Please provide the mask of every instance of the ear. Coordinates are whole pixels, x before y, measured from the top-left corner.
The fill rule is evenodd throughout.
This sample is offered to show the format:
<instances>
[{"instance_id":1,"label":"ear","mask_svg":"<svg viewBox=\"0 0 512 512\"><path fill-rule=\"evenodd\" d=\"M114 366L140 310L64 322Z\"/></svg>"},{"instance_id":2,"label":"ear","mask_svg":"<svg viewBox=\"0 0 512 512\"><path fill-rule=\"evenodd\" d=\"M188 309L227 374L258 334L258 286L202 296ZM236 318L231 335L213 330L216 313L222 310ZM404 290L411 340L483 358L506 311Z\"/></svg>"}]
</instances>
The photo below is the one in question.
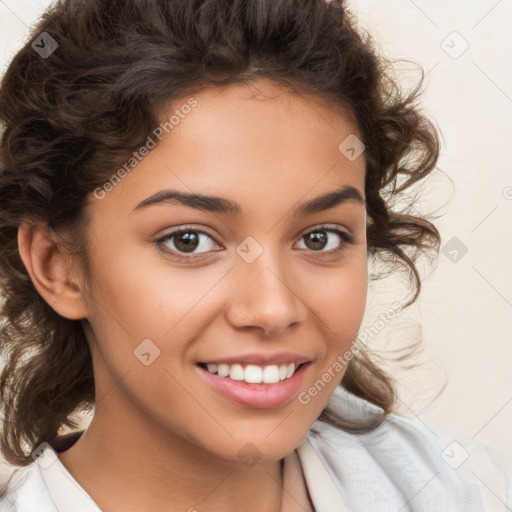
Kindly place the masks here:
<instances>
[{"instance_id":1,"label":"ear","mask_svg":"<svg viewBox=\"0 0 512 512\"><path fill-rule=\"evenodd\" d=\"M27 270L36 289L45 301L60 315L69 319L84 319L88 314L80 281L73 276L72 269L72 260L70 255L64 251L55 234L45 223L41 222L32 223L22 222L18 229L18 245L21 258Z\"/></svg>"}]
</instances>

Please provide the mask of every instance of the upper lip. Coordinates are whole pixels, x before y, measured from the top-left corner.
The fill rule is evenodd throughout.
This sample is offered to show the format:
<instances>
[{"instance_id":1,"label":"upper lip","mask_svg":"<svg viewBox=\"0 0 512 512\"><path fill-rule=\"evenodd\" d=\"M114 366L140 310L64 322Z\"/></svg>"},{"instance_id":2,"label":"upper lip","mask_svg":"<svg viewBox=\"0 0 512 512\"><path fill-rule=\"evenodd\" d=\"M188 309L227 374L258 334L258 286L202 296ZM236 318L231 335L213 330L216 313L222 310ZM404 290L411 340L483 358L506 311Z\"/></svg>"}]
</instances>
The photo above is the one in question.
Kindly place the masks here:
<instances>
[{"instance_id":1,"label":"upper lip","mask_svg":"<svg viewBox=\"0 0 512 512\"><path fill-rule=\"evenodd\" d=\"M207 364L230 364L228 365L239 363L241 364L268 365L290 363L302 364L310 361L309 357L300 354L289 352L281 352L273 354L253 353L242 354L234 356L224 357L217 357L213 359L199 361L202 363Z\"/></svg>"}]
</instances>

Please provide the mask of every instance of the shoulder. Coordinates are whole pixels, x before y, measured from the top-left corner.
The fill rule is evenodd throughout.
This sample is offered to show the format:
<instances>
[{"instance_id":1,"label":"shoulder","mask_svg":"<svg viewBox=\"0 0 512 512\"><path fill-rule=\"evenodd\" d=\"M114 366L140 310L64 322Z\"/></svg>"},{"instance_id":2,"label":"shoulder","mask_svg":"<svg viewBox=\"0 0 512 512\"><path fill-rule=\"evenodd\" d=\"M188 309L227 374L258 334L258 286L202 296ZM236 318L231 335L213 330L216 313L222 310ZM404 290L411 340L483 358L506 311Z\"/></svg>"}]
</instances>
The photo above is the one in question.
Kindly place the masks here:
<instances>
[{"instance_id":1,"label":"shoulder","mask_svg":"<svg viewBox=\"0 0 512 512\"><path fill-rule=\"evenodd\" d=\"M308 439L327 469L350 510L371 510L377 502L381 512L398 510L420 512L429 512L433 510L474 512L487 510L508 511L512 505L512 454L487 445L453 439L449 433L425 424L418 418L389 414L384 422L372 431L364 434L351 434L324 422L316 422L308 435ZM339 387L329 404L342 414L357 417L379 414L383 410Z\"/></svg>"}]
</instances>

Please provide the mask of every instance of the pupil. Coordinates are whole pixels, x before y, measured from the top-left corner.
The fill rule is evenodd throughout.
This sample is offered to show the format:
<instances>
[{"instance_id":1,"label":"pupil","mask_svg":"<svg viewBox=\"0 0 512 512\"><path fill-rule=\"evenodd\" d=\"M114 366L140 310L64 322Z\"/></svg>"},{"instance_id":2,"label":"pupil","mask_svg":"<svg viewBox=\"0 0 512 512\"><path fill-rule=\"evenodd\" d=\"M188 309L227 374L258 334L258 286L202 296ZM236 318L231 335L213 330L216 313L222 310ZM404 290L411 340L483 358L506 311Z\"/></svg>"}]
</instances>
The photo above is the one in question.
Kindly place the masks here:
<instances>
[{"instance_id":1,"label":"pupil","mask_svg":"<svg viewBox=\"0 0 512 512\"><path fill-rule=\"evenodd\" d=\"M193 232L188 232L179 234L175 242L177 248L186 252L192 252L198 245L198 234Z\"/></svg>"},{"instance_id":2,"label":"pupil","mask_svg":"<svg viewBox=\"0 0 512 512\"><path fill-rule=\"evenodd\" d=\"M309 241L313 243L313 247L309 248L316 249L322 249L325 245L327 241L326 232L324 231L317 231L319 232L314 232L309 234L307 238L306 245L308 241Z\"/></svg>"}]
</instances>

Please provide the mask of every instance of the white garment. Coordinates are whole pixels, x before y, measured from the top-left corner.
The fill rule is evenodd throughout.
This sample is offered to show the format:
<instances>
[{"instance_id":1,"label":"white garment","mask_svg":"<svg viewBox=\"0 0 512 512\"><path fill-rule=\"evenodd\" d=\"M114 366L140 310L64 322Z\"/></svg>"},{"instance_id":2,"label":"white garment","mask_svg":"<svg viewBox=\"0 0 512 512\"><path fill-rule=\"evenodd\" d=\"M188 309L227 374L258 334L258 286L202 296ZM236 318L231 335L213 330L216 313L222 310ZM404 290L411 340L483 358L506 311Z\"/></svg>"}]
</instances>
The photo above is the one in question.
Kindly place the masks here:
<instances>
[{"instance_id":1,"label":"white garment","mask_svg":"<svg viewBox=\"0 0 512 512\"><path fill-rule=\"evenodd\" d=\"M455 441L445 432L427 427L419 419L390 414L382 425L367 434L351 434L325 423L317 421L297 450L311 500L317 512L510 512L512 508L512 457L510 453L500 452L484 444ZM11 491L0 504L0 512L102 512L57 458L48 468L42 467L42 458L22 469L17 476ZM364 418L379 413L380 408L338 387L330 401L344 416ZM55 455L50 447L44 457Z\"/></svg>"}]
</instances>

